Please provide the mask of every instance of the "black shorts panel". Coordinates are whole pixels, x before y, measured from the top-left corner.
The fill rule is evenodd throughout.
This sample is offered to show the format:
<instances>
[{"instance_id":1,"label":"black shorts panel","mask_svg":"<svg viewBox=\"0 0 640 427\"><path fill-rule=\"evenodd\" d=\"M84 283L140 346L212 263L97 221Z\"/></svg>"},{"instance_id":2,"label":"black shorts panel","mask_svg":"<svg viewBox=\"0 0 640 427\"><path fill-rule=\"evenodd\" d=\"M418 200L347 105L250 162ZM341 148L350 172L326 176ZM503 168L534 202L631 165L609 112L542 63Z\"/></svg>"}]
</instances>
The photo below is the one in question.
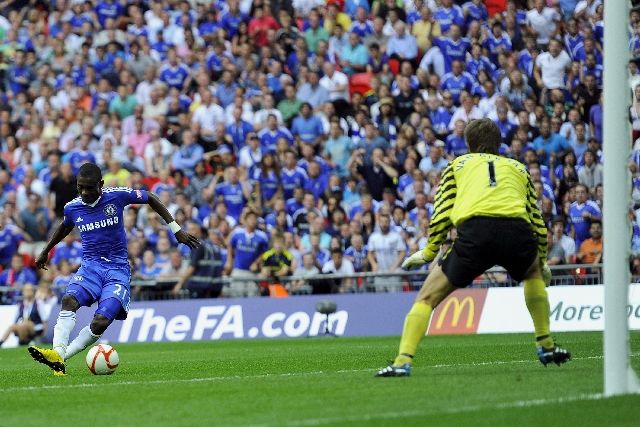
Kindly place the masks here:
<instances>
[{"instance_id":1,"label":"black shorts panel","mask_svg":"<svg viewBox=\"0 0 640 427\"><path fill-rule=\"evenodd\" d=\"M514 280L521 281L538 255L537 239L529 223L521 219L481 217L468 219L457 227L457 238L450 249L443 258L441 265L444 273L452 284L457 287L467 287L478 276L495 265L499 265L505 268Z\"/></svg>"}]
</instances>

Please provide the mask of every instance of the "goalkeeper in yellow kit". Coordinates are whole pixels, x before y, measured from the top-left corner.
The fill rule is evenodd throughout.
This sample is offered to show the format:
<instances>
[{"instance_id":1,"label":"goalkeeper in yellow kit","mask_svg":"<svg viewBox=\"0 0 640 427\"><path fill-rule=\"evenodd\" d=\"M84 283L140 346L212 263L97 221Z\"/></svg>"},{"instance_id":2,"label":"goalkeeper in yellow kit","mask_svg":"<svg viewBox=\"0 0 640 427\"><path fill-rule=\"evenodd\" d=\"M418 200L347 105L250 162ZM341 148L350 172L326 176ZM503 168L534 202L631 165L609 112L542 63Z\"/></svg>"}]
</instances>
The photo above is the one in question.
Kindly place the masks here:
<instances>
[{"instance_id":1,"label":"goalkeeper in yellow kit","mask_svg":"<svg viewBox=\"0 0 640 427\"><path fill-rule=\"evenodd\" d=\"M398 356L392 364L378 371L376 377L409 376L417 346L425 334L433 309L457 288L466 287L480 274L495 265L502 265L515 281L523 281L526 304L533 320L538 357L545 366L549 363L562 364L571 358L570 353L556 345L550 335L549 320L549 305L546 287L550 279L550 272L545 262L547 253L547 231L536 203L536 193L525 166L516 160L498 156L498 149L501 139L500 130L490 119L470 121L464 133L470 153L458 157L444 170L434 203L434 213L431 221L427 246L409 257L403 264L403 268L410 269L434 260L451 227L457 227L457 238L449 250L444 253L426 280L405 320Z\"/></svg>"}]
</instances>

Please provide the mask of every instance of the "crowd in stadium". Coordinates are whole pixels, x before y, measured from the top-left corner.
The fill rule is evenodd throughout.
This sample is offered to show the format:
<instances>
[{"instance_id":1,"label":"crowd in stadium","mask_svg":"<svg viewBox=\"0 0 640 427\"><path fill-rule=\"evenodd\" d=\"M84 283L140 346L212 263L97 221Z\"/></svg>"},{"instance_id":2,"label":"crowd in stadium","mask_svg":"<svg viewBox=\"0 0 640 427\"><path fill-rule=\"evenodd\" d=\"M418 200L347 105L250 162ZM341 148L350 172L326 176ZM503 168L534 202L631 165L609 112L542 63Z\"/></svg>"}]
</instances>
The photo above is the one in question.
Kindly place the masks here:
<instances>
[{"instance_id":1,"label":"crowd in stadium","mask_svg":"<svg viewBox=\"0 0 640 427\"><path fill-rule=\"evenodd\" d=\"M49 270L35 272L33 260L62 216L64 204L76 197L75 172L86 161L100 165L106 186L126 186L155 192L183 227L206 242L198 252L179 246L160 218L146 206L130 208L124 216L134 279L179 278L172 292L188 289L193 296L249 296L263 293L251 278L304 277L323 272L394 272L407 255L425 245L441 170L455 157L466 153L463 132L468 121L489 116L500 128L503 140L500 153L526 163L538 194L540 208L549 227L549 264L600 262L602 249L602 82L603 6L600 0L461 1L445 0L129 0L0 0L0 233L0 287L18 289L26 283L63 289L79 265L83 250L75 233L55 248ZM630 14L630 51L640 52L640 11ZM640 88L629 111L635 138L640 137ZM286 282L289 293L311 293L309 282L303 280ZM640 253L640 223L630 209L634 225L633 252ZM628 166L634 174L640 166L640 143L636 143ZM353 292L360 283L346 279L330 291ZM231 276L231 286L197 280L201 277ZM629 62L630 89L640 82L637 65ZM640 203L640 178L633 178L633 198ZM18 291L1 293L4 304L14 302ZM384 278L373 285L376 290L392 288Z\"/></svg>"}]
</instances>

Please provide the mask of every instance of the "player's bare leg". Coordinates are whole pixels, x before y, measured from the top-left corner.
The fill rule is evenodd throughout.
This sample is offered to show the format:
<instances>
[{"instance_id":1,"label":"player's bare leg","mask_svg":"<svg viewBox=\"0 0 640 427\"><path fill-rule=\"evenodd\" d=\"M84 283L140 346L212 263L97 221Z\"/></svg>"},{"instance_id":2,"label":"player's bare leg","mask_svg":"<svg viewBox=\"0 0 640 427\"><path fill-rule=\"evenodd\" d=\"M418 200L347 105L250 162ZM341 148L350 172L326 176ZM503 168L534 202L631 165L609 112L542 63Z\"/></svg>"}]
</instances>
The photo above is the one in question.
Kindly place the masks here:
<instances>
[{"instance_id":1,"label":"player's bare leg","mask_svg":"<svg viewBox=\"0 0 640 427\"><path fill-rule=\"evenodd\" d=\"M546 287L547 278L545 278L539 261L536 257L536 259L525 275L524 284L524 289L525 301L533 322L534 326L538 356L540 360L545 366L549 363L555 363L559 365L571 359L571 355L568 351L557 346L551 336L549 319L550 309Z\"/></svg>"},{"instance_id":2,"label":"player's bare leg","mask_svg":"<svg viewBox=\"0 0 640 427\"><path fill-rule=\"evenodd\" d=\"M411 365L418 346L425 334L433 309L451 293L456 289L450 282L442 270L441 265L436 265L425 281L417 296L413 306L406 316L398 355L392 364L380 370L376 375L381 377L396 376L409 376Z\"/></svg>"},{"instance_id":3,"label":"player's bare leg","mask_svg":"<svg viewBox=\"0 0 640 427\"><path fill-rule=\"evenodd\" d=\"M62 299L62 304L60 312L54 328L53 349L44 349L33 346L29 347L28 351L35 360L48 366L53 370L55 375L64 375L66 370L65 361L65 357L70 334L75 326L76 320L76 312L80 306L76 298L69 294L65 294Z\"/></svg>"}]
</instances>

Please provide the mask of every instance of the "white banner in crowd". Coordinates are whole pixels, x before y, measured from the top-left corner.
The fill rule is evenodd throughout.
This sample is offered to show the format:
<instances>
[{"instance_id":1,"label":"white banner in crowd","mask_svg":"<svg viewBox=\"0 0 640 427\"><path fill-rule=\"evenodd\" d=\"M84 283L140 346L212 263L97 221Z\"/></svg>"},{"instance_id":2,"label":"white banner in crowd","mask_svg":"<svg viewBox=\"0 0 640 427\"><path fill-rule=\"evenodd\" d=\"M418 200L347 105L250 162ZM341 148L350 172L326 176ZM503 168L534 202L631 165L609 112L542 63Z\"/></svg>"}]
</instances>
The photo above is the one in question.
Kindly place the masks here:
<instances>
[{"instance_id":1,"label":"white banner in crowd","mask_svg":"<svg viewBox=\"0 0 640 427\"><path fill-rule=\"evenodd\" d=\"M18 310L17 311L17 306L6 306L0 305L0 334L4 333L14 322L16 318ZM18 345L18 341L17 336L13 335L9 337L3 345L3 347L7 348L14 347Z\"/></svg>"},{"instance_id":2,"label":"white banner in crowd","mask_svg":"<svg viewBox=\"0 0 640 427\"><path fill-rule=\"evenodd\" d=\"M319 299L329 298L337 303L338 312L330 318L331 331L338 335L351 336L400 336L404 319L415 297L415 292L409 293L324 295L277 298L219 299L134 302L127 321L113 323L103 337L110 342L138 342L299 337L321 335L325 325L324 316L315 312L315 306ZM513 288L465 289L458 290L440 304L434 312L429 329L428 335L533 332L533 326L526 307L522 287ZM603 285L591 286L561 286L548 288L552 332L575 331L602 331L604 326ZM629 286L629 303L627 307L630 329L640 329L640 284ZM5 331L15 319L17 306L0 306L0 333ZM90 309L82 308L78 314L78 321L74 334L84 325L89 324L96 306ZM17 346L17 339L13 336L3 347ZM52 323L48 329L47 340L52 338ZM56 318L58 309L53 309L51 320Z\"/></svg>"},{"instance_id":3,"label":"white banner in crowd","mask_svg":"<svg viewBox=\"0 0 640 427\"><path fill-rule=\"evenodd\" d=\"M548 288L550 307L551 330L555 332L568 331L602 331L604 327L604 288L601 284L597 286L558 286ZM477 333L503 333L530 332L534 329L526 307L522 287L519 288L489 288L487 294L479 323ZM634 284L629 286L629 302L627 306L627 312L630 329L640 329L640 285Z\"/></svg>"}]
</instances>

